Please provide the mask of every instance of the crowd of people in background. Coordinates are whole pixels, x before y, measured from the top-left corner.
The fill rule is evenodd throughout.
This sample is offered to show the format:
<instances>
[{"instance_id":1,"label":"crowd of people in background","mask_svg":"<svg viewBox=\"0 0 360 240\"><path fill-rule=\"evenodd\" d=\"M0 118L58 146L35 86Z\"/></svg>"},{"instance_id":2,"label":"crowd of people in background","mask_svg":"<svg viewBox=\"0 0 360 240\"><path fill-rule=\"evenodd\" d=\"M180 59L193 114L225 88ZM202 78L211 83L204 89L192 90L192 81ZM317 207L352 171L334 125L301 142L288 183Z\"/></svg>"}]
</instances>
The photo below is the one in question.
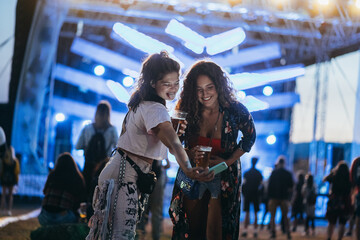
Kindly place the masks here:
<instances>
[{"instance_id":1,"label":"crowd of people in background","mask_svg":"<svg viewBox=\"0 0 360 240\"><path fill-rule=\"evenodd\" d=\"M263 229L265 218L268 211L270 211L270 221L267 230L270 230L270 238L276 238L276 234L277 224L275 224L276 209L280 206L281 214L281 219L278 225L282 232L286 235L288 239L292 239L291 232L299 231L299 225L303 225L303 236L316 236L315 212L317 198L319 194L317 186L314 177L311 173L304 174L302 171L298 172L296 180L291 172L285 169L285 157L280 155L268 180L262 181L260 185L257 184L262 178L256 170L253 157L251 169L244 174L243 194L244 198L244 208L245 214L244 227L242 231L242 238L247 238L247 227L249 223L248 215L249 203L252 203L255 215L260 211L256 203L261 202L264 204L261 222L261 229ZM354 239L360 240L360 178L360 156L352 160L350 171L348 164L343 160L338 162L327 176L323 177L322 184L329 182L329 192L326 210L325 218L328 222L327 231L327 239L330 240L336 228L337 230L337 239L339 240L345 236L354 236ZM254 194L257 190L256 199L249 202L249 189L252 184ZM257 238L257 217L254 217L254 238ZM349 222L349 230L345 235L345 225ZM248 179L252 179L252 183L249 187L247 183ZM293 219L291 230L290 228L290 220ZM355 230L353 233L353 225L355 225ZM252 176L248 177L251 172Z\"/></svg>"}]
</instances>

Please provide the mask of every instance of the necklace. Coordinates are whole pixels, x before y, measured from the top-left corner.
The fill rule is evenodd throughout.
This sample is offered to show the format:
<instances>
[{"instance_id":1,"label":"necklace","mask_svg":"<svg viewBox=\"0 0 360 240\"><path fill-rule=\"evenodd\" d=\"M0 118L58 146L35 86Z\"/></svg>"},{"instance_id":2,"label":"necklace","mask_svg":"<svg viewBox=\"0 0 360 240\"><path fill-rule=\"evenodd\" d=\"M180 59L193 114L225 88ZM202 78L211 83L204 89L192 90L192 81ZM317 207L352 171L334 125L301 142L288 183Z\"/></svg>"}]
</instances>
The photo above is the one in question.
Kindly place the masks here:
<instances>
[{"instance_id":1,"label":"necklace","mask_svg":"<svg viewBox=\"0 0 360 240\"><path fill-rule=\"evenodd\" d=\"M219 110L218 114L216 122L215 121L213 136L214 134L217 130L217 126L220 116L220 112Z\"/></svg>"},{"instance_id":2,"label":"necklace","mask_svg":"<svg viewBox=\"0 0 360 240\"><path fill-rule=\"evenodd\" d=\"M211 143L215 133L217 130L217 126L220 116L220 110L218 113L217 119L215 123L214 128L211 135L211 138L210 138L208 146L211 146Z\"/></svg>"}]
</instances>

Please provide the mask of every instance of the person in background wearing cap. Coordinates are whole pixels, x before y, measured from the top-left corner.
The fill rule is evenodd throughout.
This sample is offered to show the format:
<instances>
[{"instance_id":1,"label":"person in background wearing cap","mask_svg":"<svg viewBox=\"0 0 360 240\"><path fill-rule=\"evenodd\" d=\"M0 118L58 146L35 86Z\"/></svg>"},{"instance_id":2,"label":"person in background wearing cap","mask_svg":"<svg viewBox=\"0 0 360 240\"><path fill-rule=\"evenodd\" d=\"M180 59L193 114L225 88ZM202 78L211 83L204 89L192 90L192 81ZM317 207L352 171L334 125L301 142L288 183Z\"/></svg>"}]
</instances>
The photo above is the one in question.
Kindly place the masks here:
<instances>
[{"instance_id":1,"label":"person in background wearing cap","mask_svg":"<svg viewBox=\"0 0 360 240\"><path fill-rule=\"evenodd\" d=\"M5 134L1 126L0 128L0 183L2 188L1 203L0 207L1 213L9 216L12 215L13 195L13 188L18 182L20 170L19 163L16 157L15 158L15 153L13 147L7 147Z\"/></svg>"}]
</instances>

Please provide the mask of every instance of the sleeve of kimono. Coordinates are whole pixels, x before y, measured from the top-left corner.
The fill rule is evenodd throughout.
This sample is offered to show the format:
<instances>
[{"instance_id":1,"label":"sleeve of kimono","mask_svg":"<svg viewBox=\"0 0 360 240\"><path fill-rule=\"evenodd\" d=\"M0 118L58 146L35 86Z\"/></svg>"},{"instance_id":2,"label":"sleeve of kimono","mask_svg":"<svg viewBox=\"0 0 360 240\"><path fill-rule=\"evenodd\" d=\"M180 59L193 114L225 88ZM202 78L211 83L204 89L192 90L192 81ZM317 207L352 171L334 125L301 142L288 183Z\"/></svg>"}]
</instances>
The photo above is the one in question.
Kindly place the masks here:
<instances>
[{"instance_id":1,"label":"sleeve of kimono","mask_svg":"<svg viewBox=\"0 0 360 240\"><path fill-rule=\"evenodd\" d=\"M249 152L251 148L255 142L256 136L256 132L254 122L252 116L248 110L243 104L239 103L236 107L239 115L239 122L237 123L240 131L241 131L243 135L241 139L237 145L237 148L239 148L245 152Z\"/></svg>"}]
</instances>

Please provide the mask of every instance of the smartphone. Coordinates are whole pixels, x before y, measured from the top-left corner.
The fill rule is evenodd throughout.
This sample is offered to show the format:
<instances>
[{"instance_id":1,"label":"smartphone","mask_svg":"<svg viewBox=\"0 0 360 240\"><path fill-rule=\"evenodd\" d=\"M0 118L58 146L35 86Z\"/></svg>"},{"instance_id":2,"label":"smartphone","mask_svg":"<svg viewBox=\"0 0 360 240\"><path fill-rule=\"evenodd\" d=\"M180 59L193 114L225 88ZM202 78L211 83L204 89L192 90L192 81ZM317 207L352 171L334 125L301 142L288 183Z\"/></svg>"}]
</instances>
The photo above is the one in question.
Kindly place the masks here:
<instances>
[{"instance_id":1,"label":"smartphone","mask_svg":"<svg viewBox=\"0 0 360 240\"><path fill-rule=\"evenodd\" d=\"M227 169L228 167L226 163L224 162L222 162L210 168L209 171L214 171L215 175Z\"/></svg>"}]
</instances>

